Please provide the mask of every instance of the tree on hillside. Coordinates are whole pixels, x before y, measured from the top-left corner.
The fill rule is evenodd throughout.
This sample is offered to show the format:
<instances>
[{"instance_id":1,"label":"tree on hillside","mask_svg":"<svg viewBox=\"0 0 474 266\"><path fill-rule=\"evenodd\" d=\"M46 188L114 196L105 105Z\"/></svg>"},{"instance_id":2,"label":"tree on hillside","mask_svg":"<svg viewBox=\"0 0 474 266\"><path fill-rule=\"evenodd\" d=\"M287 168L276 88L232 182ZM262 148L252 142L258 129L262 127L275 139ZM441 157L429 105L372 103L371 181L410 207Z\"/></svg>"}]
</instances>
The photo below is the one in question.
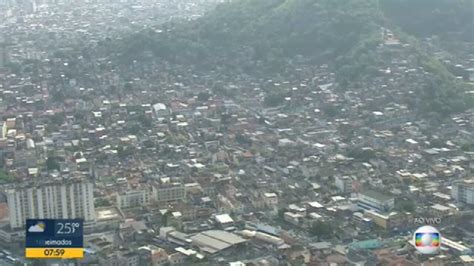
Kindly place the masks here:
<instances>
[{"instance_id":1,"label":"tree on hillside","mask_svg":"<svg viewBox=\"0 0 474 266\"><path fill-rule=\"evenodd\" d=\"M49 156L46 161L46 165L48 170L52 171L53 170L60 170L60 165L56 157L52 156Z\"/></svg>"},{"instance_id":2,"label":"tree on hillside","mask_svg":"<svg viewBox=\"0 0 474 266\"><path fill-rule=\"evenodd\" d=\"M13 178L6 172L5 171L0 169L0 183L7 183L13 181Z\"/></svg>"},{"instance_id":3,"label":"tree on hillside","mask_svg":"<svg viewBox=\"0 0 474 266\"><path fill-rule=\"evenodd\" d=\"M321 221L316 221L318 222L314 222L309 230L310 234L314 236L317 236L321 238L327 238L331 237L333 233L333 229L331 225L329 223Z\"/></svg>"}]
</instances>

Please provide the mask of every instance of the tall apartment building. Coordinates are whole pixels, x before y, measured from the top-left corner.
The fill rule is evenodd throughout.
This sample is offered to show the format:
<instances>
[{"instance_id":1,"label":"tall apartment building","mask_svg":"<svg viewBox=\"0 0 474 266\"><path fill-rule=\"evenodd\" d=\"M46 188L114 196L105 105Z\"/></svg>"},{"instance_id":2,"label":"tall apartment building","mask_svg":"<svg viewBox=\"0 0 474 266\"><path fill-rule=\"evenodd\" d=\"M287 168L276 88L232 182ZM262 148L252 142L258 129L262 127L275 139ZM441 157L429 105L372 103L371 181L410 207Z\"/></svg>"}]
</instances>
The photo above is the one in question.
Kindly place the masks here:
<instances>
[{"instance_id":1,"label":"tall apartment building","mask_svg":"<svg viewBox=\"0 0 474 266\"><path fill-rule=\"evenodd\" d=\"M0 138L5 138L7 134L7 125L5 121L0 121ZM1 64L0 66L1 68Z\"/></svg>"},{"instance_id":2,"label":"tall apartment building","mask_svg":"<svg viewBox=\"0 0 474 266\"><path fill-rule=\"evenodd\" d=\"M174 202L179 201L184 201L186 196L184 184L177 182L170 182L169 178L163 178L158 182L154 183L152 186L152 199L158 203Z\"/></svg>"},{"instance_id":3,"label":"tall apartment building","mask_svg":"<svg viewBox=\"0 0 474 266\"><path fill-rule=\"evenodd\" d=\"M11 229L23 228L27 218L33 218L41 219L54 218L58 219L79 218L83 219L87 222L95 221L95 215L93 189L93 183L86 181L69 181L43 184L36 186L27 186L8 189L4 192L7 198L9 210L9 217Z\"/></svg>"},{"instance_id":4,"label":"tall apartment building","mask_svg":"<svg viewBox=\"0 0 474 266\"><path fill-rule=\"evenodd\" d=\"M338 189L343 193L351 193L352 191L353 180L348 176L336 176L335 180L335 184Z\"/></svg>"},{"instance_id":5,"label":"tall apartment building","mask_svg":"<svg viewBox=\"0 0 474 266\"><path fill-rule=\"evenodd\" d=\"M468 204L474 204L474 179L469 179L471 180L465 180L459 181L453 184L452 189L452 197L458 202L460 202Z\"/></svg>"}]
</instances>

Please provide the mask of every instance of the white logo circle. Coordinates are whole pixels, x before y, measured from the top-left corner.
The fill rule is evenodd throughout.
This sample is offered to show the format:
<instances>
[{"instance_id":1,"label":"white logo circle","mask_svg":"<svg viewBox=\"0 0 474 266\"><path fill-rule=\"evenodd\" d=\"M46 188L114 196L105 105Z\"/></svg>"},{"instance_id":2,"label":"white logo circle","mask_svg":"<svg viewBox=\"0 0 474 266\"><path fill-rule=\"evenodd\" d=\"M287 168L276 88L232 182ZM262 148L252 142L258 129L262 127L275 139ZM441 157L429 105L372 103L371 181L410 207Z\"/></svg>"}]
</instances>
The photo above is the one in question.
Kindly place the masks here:
<instances>
[{"instance_id":1,"label":"white logo circle","mask_svg":"<svg viewBox=\"0 0 474 266\"><path fill-rule=\"evenodd\" d=\"M432 254L437 253L440 248L441 244L441 235L437 229L431 226L422 226L416 230L413 236L413 240L415 248L422 254Z\"/></svg>"}]
</instances>

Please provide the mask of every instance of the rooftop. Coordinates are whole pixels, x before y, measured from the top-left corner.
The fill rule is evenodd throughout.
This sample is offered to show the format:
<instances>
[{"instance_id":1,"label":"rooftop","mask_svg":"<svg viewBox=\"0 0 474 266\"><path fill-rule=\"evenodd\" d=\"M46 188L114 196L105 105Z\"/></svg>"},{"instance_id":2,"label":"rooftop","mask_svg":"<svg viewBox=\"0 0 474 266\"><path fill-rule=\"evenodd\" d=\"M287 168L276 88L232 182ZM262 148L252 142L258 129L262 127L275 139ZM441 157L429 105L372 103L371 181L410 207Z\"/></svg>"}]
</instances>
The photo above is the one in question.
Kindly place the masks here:
<instances>
[{"instance_id":1,"label":"rooftop","mask_svg":"<svg viewBox=\"0 0 474 266\"><path fill-rule=\"evenodd\" d=\"M240 244L246 242L246 240L235 234L220 230L208 230L210 231L205 231L198 234L192 237L193 244L197 246L202 250L212 254L230 247L234 245Z\"/></svg>"},{"instance_id":2,"label":"rooftop","mask_svg":"<svg viewBox=\"0 0 474 266\"><path fill-rule=\"evenodd\" d=\"M229 223L233 223L235 221L227 214L223 214L219 215L215 215L217 216L215 218L218 223L223 224Z\"/></svg>"},{"instance_id":3,"label":"rooftop","mask_svg":"<svg viewBox=\"0 0 474 266\"><path fill-rule=\"evenodd\" d=\"M380 192L379 192L372 190L365 190L360 193L360 194L364 195L368 197L373 198L379 201L387 201L393 199L393 197L387 194L383 194Z\"/></svg>"}]
</instances>

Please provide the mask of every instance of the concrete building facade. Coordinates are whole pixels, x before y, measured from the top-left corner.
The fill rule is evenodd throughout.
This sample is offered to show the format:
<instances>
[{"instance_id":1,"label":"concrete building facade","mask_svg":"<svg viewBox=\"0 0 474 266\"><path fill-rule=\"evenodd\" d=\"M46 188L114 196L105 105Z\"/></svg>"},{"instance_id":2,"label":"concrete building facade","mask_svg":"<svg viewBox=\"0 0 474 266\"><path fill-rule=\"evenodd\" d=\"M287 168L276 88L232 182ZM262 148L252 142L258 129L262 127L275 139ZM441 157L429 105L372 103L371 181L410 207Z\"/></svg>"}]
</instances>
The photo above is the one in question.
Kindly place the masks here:
<instances>
[{"instance_id":1,"label":"concrete building facade","mask_svg":"<svg viewBox=\"0 0 474 266\"><path fill-rule=\"evenodd\" d=\"M93 186L92 182L85 182L69 181L64 183L56 183L20 188L13 188L5 191L9 209L9 220L11 229L23 228L27 219L32 218L42 219L53 218L59 219L76 218L81 218L86 221L95 221L95 216Z\"/></svg>"}]
</instances>

